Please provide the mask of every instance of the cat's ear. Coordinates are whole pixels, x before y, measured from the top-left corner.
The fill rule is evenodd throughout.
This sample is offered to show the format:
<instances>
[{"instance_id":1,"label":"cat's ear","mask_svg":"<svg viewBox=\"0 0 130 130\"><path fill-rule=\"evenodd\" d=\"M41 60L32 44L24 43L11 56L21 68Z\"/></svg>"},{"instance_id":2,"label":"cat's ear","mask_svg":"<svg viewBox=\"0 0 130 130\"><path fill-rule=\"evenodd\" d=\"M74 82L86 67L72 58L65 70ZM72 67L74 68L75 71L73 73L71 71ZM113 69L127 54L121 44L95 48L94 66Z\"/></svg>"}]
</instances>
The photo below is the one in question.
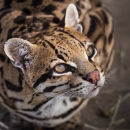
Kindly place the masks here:
<instances>
[{"instance_id":1,"label":"cat's ear","mask_svg":"<svg viewBox=\"0 0 130 130\"><path fill-rule=\"evenodd\" d=\"M69 4L69 6L67 7L65 19L65 27L69 27L74 29L80 32L82 32L82 26L83 25L79 24L79 17L77 9L74 4Z\"/></svg>"},{"instance_id":2,"label":"cat's ear","mask_svg":"<svg viewBox=\"0 0 130 130\"><path fill-rule=\"evenodd\" d=\"M6 54L9 58L14 66L21 69L24 73L25 72L25 68L31 63L33 59L32 58L30 55L30 54L34 47L35 49L36 45L31 44L29 41L21 39L22 38L12 38L7 41L6 42L4 46L4 50Z\"/></svg>"}]
</instances>

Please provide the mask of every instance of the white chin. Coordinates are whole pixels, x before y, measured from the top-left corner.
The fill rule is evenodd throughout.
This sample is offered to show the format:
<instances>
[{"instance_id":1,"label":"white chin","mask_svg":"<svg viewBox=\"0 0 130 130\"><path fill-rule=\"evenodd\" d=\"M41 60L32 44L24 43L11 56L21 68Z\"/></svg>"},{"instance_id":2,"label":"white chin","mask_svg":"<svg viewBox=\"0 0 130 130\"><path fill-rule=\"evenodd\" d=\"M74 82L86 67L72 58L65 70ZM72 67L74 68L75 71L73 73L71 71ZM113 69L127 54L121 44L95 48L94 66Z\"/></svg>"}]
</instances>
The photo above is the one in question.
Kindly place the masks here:
<instances>
[{"instance_id":1,"label":"white chin","mask_svg":"<svg viewBox=\"0 0 130 130\"><path fill-rule=\"evenodd\" d=\"M87 98L93 98L94 97L99 93L100 87L97 87L97 88L90 92L87 96Z\"/></svg>"}]
</instances>

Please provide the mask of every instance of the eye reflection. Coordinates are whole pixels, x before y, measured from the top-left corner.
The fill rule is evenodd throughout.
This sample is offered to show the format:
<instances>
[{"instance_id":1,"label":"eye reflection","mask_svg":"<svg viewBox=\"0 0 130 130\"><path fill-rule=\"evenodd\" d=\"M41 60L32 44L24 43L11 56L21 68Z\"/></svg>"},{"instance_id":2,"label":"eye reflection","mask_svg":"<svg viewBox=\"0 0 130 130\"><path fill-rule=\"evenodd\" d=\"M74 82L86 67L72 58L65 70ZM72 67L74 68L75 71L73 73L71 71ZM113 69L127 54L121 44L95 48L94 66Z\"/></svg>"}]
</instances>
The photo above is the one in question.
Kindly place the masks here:
<instances>
[{"instance_id":1,"label":"eye reflection","mask_svg":"<svg viewBox=\"0 0 130 130\"><path fill-rule=\"evenodd\" d=\"M86 53L87 53L88 56L91 56L93 54L93 50L92 46L89 46Z\"/></svg>"},{"instance_id":2,"label":"eye reflection","mask_svg":"<svg viewBox=\"0 0 130 130\"><path fill-rule=\"evenodd\" d=\"M66 71L66 66L63 64L59 64L55 66L54 70L58 73L62 73Z\"/></svg>"}]
</instances>

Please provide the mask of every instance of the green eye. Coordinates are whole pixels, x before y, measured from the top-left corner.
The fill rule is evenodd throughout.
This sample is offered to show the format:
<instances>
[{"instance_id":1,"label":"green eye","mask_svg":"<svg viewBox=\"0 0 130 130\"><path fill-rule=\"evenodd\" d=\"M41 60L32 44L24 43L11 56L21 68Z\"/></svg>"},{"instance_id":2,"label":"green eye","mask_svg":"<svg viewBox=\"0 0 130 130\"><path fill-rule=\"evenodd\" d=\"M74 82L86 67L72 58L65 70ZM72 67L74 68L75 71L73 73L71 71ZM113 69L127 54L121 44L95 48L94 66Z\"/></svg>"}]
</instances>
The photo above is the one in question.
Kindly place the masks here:
<instances>
[{"instance_id":1,"label":"green eye","mask_svg":"<svg viewBox=\"0 0 130 130\"><path fill-rule=\"evenodd\" d=\"M63 64L59 64L55 66L54 70L58 73L62 73L66 71L66 66Z\"/></svg>"},{"instance_id":2,"label":"green eye","mask_svg":"<svg viewBox=\"0 0 130 130\"><path fill-rule=\"evenodd\" d=\"M94 51L92 47L90 46L89 46L86 53L87 53L88 56L91 56L92 55Z\"/></svg>"}]
</instances>

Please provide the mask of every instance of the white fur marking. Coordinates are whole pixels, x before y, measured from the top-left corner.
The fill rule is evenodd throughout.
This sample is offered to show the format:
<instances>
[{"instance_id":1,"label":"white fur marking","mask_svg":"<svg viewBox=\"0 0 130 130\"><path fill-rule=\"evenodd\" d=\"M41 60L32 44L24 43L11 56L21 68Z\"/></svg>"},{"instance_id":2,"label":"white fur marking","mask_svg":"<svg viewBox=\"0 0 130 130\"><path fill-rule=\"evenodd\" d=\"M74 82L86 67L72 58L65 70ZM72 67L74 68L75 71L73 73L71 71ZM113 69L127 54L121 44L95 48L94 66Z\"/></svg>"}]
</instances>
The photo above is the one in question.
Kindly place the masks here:
<instances>
[{"instance_id":1,"label":"white fur marking","mask_svg":"<svg viewBox=\"0 0 130 130\"><path fill-rule=\"evenodd\" d=\"M77 68L77 65L73 62L69 61L66 63L73 67Z\"/></svg>"}]
</instances>

